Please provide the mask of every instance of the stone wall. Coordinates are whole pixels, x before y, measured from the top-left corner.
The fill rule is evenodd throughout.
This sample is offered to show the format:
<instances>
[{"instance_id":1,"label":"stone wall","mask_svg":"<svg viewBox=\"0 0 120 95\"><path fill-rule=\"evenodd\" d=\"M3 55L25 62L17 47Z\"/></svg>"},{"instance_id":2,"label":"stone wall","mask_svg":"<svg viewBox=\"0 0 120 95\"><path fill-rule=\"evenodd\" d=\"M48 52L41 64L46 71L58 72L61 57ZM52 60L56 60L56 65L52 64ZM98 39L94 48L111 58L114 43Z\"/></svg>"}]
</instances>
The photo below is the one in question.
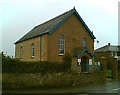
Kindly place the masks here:
<instances>
[{"instance_id":1,"label":"stone wall","mask_svg":"<svg viewBox=\"0 0 120 95\"><path fill-rule=\"evenodd\" d=\"M40 37L35 37L37 38L33 38L22 42L16 44L16 47L15 50L16 48L15 52L16 50L15 57L18 58L20 58L20 59L20 60L25 61L40 61ZM34 48L35 48L34 52L35 56L33 57L32 58L32 53L31 46L33 42L34 44ZM20 48L22 45L23 51L22 58L21 58L20 57Z\"/></svg>"},{"instance_id":2,"label":"stone wall","mask_svg":"<svg viewBox=\"0 0 120 95\"><path fill-rule=\"evenodd\" d=\"M91 52L94 54L94 41L93 39L87 31L83 25L75 14L74 14L71 16L58 27L54 32L49 35L48 40L48 56L49 54L48 59L50 61L60 61L58 62L62 61L62 57L64 56L59 55L58 51L58 47L59 37L60 35L64 35L65 39L65 52L70 52L68 53L72 54L72 50L75 48L82 48L81 43L82 39L85 38L86 40L86 49L87 47L90 51Z\"/></svg>"}]
</instances>

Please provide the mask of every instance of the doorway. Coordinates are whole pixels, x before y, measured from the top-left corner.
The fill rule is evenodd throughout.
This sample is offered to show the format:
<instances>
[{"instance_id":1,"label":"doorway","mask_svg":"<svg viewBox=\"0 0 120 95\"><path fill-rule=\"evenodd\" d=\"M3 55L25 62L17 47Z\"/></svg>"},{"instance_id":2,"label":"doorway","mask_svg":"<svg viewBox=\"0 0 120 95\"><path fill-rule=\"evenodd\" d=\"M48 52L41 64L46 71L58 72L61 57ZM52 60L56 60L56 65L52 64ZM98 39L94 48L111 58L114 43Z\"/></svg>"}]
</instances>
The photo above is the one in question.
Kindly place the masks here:
<instances>
[{"instance_id":1,"label":"doorway","mask_svg":"<svg viewBox=\"0 0 120 95\"><path fill-rule=\"evenodd\" d=\"M81 71L84 72L89 72L89 58L85 56L84 55L81 59Z\"/></svg>"}]
</instances>

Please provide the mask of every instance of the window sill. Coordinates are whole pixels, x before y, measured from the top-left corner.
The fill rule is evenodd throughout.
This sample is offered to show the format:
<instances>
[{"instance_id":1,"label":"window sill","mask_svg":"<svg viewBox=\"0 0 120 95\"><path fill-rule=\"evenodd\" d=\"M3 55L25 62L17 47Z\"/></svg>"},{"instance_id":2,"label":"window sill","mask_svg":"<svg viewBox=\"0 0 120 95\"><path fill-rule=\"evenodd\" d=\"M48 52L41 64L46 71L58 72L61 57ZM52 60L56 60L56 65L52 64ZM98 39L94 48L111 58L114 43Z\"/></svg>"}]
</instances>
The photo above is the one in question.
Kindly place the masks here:
<instances>
[{"instance_id":1,"label":"window sill","mask_svg":"<svg viewBox=\"0 0 120 95\"><path fill-rule=\"evenodd\" d=\"M31 56L31 58L34 58L36 56Z\"/></svg>"},{"instance_id":2,"label":"window sill","mask_svg":"<svg viewBox=\"0 0 120 95\"><path fill-rule=\"evenodd\" d=\"M118 56L114 56L114 58L118 58Z\"/></svg>"},{"instance_id":3,"label":"window sill","mask_svg":"<svg viewBox=\"0 0 120 95\"><path fill-rule=\"evenodd\" d=\"M65 54L58 54L59 56L63 56Z\"/></svg>"}]
</instances>

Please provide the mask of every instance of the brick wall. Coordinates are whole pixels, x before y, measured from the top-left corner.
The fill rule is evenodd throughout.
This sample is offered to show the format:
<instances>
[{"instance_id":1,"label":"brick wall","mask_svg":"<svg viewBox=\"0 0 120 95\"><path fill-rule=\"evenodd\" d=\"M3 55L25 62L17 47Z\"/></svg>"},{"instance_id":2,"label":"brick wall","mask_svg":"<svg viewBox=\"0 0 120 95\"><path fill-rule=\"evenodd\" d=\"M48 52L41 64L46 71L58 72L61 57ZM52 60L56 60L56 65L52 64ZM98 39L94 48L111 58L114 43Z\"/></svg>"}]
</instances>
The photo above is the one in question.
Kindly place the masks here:
<instances>
[{"instance_id":1,"label":"brick wall","mask_svg":"<svg viewBox=\"0 0 120 95\"><path fill-rule=\"evenodd\" d=\"M101 59L101 57L106 57L104 58L108 59L112 58L111 53L112 52L95 52L95 55L96 59L95 57L96 61L100 61Z\"/></svg>"}]
</instances>

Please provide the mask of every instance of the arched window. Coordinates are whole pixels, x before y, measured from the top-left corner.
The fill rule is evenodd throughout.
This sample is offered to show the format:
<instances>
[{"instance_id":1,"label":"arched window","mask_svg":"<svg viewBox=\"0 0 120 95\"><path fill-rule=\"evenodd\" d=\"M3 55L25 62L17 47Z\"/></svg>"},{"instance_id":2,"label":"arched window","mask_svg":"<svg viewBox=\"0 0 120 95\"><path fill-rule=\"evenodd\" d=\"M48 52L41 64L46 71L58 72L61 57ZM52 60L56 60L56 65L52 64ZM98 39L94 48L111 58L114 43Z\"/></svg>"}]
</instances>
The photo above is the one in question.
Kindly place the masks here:
<instances>
[{"instance_id":1,"label":"arched window","mask_svg":"<svg viewBox=\"0 0 120 95\"><path fill-rule=\"evenodd\" d=\"M23 56L23 47L21 45L20 50L20 58L24 57Z\"/></svg>"},{"instance_id":2,"label":"arched window","mask_svg":"<svg viewBox=\"0 0 120 95\"><path fill-rule=\"evenodd\" d=\"M32 42L31 49L31 53L33 58L35 54L34 50L35 48L34 49L34 44Z\"/></svg>"},{"instance_id":3,"label":"arched window","mask_svg":"<svg viewBox=\"0 0 120 95\"><path fill-rule=\"evenodd\" d=\"M64 50L65 46L64 48L65 42L65 40L63 35L62 35L60 36L59 37L59 55L63 55L65 51Z\"/></svg>"},{"instance_id":4,"label":"arched window","mask_svg":"<svg viewBox=\"0 0 120 95\"><path fill-rule=\"evenodd\" d=\"M86 47L86 39L84 37L81 42L82 47Z\"/></svg>"}]
</instances>

